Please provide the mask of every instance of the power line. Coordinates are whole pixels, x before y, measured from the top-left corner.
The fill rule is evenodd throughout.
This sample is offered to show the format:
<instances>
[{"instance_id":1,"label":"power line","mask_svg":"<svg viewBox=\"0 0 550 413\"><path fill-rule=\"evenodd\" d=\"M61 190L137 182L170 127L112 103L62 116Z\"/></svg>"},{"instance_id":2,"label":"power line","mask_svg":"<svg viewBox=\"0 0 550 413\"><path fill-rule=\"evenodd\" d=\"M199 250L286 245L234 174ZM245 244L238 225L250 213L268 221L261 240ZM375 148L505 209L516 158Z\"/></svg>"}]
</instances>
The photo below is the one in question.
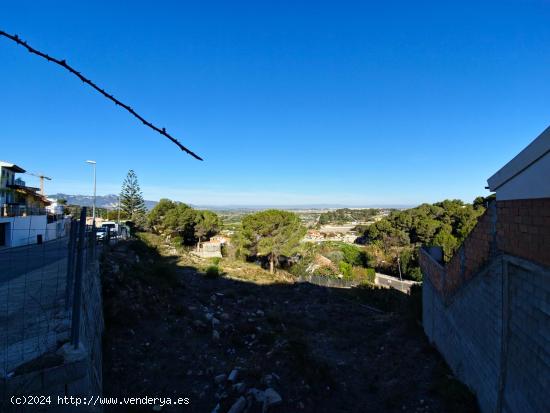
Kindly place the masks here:
<instances>
[{"instance_id":1,"label":"power line","mask_svg":"<svg viewBox=\"0 0 550 413\"><path fill-rule=\"evenodd\" d=\"M97 91L105 97L124 109L139 120L145 125L169 139L183 151L184 151L195 158L202 161L203 159L192 151L187 148L176 139L169 134L164 127L160 128L148 121L136 112L129 106L120 101L80 73L68 64L67 64L66 60L57 59L30 46L27 42L22 40L16 35L12 35L1 30L0 31L0 36L3 36L15 42L19 45L27 49L31 53L39 56L64 68Z\"/></svg>"}]
</instances>

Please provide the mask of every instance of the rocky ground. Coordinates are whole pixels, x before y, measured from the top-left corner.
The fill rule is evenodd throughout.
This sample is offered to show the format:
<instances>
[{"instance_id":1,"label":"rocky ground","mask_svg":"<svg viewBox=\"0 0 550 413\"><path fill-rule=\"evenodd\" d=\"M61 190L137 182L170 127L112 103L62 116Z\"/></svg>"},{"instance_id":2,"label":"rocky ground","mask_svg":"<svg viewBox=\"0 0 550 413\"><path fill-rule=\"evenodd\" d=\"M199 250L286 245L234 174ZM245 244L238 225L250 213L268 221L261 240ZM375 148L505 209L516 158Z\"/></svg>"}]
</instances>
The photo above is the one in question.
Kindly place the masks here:
<instances>
[{"instance_id":1,"label":"rocky ground","mask_svg":"<svg viewBox=\"0 0 550 413\"><path fill-rule=\"evenodd\" d=\"M214 412L223 413L264 412L477 412L475 399L459 382L453 379L440 357L427 342L413 315L415 311L405 296L396 296L395 292L368 289L356 290L333 289L304 284L293 284L285 275L273 278L261 270L262 277L247 277L247 272L228 268L237 273L209 279L200 271L201 262L165 249L157 250L140 241L130 241L119 244L105 254L102 265L106 324L104 355L104 394L113 397L186 397L191 400L188 406L143 406L125 411Z\"/></svg>"}]
</instances>

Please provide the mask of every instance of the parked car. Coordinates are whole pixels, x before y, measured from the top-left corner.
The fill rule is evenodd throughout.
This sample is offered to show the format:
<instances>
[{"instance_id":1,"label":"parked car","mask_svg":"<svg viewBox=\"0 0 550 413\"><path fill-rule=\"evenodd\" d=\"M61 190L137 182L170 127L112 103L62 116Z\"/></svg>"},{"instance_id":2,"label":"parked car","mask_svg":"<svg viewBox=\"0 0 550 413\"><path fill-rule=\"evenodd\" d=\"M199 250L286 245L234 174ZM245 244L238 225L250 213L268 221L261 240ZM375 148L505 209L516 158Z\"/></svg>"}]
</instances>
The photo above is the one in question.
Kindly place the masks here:
<instances>
[{"instance_id":1,"label":"parked car","mask_svg":"<svg viewBox=\"0 0 550 413\"><path fill-rule=\"evenodd\" d=\"M114 232L115 233L118 233L118 224L114 222L108 221L109 222L104 222L101 227L104 228L108 229L111 233L112 236Z\"/></svg>"},{"instance_id":2,"label":"parked car","mask_svg":"<svg viewBox=\"0 0 550 413\"><path fill-rule=\"evenodd\" d=\"M105 239L107 231L107 229L103 227L98 227L100 228L96 228L96 240L101 241L102 241Z\"/></svg>"}]
</instances>

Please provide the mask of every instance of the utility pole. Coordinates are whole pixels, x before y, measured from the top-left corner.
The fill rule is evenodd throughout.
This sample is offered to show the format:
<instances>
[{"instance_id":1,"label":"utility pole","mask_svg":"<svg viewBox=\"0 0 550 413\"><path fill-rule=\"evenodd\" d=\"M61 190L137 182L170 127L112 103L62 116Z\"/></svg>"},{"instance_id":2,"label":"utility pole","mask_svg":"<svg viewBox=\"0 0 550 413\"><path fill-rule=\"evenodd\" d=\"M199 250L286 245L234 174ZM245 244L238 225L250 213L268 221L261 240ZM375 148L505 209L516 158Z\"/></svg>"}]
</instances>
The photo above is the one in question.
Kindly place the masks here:
<instances>
[{"instance_id":1,"label":"utility pole","mask_svg":"<svg viewBox=\"0 0 550 413\"><path fill-rule=\"evenodd\" d=\"M96 209L96 161L91 160L87 160L86 163L91 164L93 167L93 200L92 219L92 226L95 227Z\"/></svg>"},{"instance_id":2,"label":"utility pole","mask_svg":"<svg viewBox=\"0 0 550 413\"><path fill-rule=\"evenodd\" d=\"M397 259L399 274L400 279L401 283L403 281L402 279L402 275L400 262L400 258L398 255Z\"/></svg>"}]
</instances>

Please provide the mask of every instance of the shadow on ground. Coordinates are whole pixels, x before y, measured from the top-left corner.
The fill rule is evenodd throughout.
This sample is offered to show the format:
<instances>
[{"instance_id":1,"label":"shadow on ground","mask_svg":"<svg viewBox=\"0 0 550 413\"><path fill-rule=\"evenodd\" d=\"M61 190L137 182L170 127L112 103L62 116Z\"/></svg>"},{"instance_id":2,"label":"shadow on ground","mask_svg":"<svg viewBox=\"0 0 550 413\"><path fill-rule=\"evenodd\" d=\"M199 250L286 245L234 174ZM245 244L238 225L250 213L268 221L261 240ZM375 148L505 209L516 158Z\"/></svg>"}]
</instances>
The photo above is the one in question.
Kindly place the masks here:
<instances>
[{"instance_id":1,"label":"shadow on ground","mask_svg":"<svg viewBox=\"0 0 550 413\"><path fill-rule=\"evenodd\" d=\"M223 277L209 278L196 268L178 266L178 256L163 256L143 242L135 240L119 244L105 254L102 263L106 328L104 347L104 395L115 397L153 397L190 398L188 406L164 406L163 412L227 412L243 396L246 408L235 411L262 412L264 392L268 387L281 396L282 401L268 406L270 412L477 412L475 399L459 382L453 379L443 361L426 340L417 319L420 312L418 301L396 291L361 288L346 290L303 284L282 283L259 285ZM152 406L136 406L132 411L152 411ZM234 369L238 372L234 381L228 377Z\"/></svg>"}]
</instances>

